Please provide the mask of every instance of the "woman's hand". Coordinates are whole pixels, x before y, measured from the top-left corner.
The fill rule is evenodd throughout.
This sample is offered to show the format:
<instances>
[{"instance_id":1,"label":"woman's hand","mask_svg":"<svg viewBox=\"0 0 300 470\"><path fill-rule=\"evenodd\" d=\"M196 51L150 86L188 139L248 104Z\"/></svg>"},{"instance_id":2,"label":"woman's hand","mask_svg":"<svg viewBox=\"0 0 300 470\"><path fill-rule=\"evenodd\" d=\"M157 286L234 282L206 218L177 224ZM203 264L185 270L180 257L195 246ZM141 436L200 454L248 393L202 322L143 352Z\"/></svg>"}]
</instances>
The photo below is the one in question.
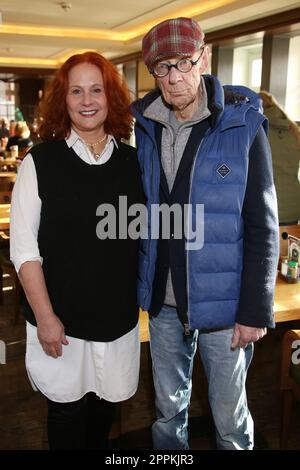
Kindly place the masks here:
<instances>
[{"instance_id":1,"label":"woman's hand","mask_svg":"<svg viewBox=\"0 0 300 470\"><path fill-rule=\"evenodd\" d=\"M64 327L62 323L58 317L54 314L45 318L37 324L37 335L41 345L45 353L53 358L57 358L62 356L62 345L68 345L69 343L65 336Z\"/></svg>"},{"instance_id":2,"label":"woman's hand","mask_svg":"<svg viewBox=\"0 0 300 470\"><path fill-rule=\"evenodd\" d=\"M25 292L28 301L34 313L37 324L37 335L44 352L51 357L56 358L62 356L62 345L67 345L69 344L65 336L64 327L61 321L54 313L49 297L40 261L27 261L22 264L19 273L19 277Z\"/></svg>"}]
</instances>

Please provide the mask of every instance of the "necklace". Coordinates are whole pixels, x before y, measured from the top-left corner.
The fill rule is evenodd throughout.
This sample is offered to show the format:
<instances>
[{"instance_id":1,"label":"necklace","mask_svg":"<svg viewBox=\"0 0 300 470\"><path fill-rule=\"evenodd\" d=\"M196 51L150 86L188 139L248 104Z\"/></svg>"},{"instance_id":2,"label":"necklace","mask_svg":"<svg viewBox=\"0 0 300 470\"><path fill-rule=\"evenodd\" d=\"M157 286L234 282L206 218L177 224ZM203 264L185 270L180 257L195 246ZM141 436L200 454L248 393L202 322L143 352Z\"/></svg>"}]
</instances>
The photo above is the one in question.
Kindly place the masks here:
<instances>
[{"instance_id":1,"label":"necklace","mask_svg":"<svg viewBox=\"0 0 300 470\"><path fill-rule=\"evenodd\" d=\"M105 134L104 137L103 137L97 141L93 143L89 143L85 141L84 142L87 146L87 147L91 148L91 152L93 153L93 157L94 157L96 161L100 158L101 154L94 152L94 147L95 147L99 144L106 140L107 136L107 134Z\"/></svg>"}]
</instances>

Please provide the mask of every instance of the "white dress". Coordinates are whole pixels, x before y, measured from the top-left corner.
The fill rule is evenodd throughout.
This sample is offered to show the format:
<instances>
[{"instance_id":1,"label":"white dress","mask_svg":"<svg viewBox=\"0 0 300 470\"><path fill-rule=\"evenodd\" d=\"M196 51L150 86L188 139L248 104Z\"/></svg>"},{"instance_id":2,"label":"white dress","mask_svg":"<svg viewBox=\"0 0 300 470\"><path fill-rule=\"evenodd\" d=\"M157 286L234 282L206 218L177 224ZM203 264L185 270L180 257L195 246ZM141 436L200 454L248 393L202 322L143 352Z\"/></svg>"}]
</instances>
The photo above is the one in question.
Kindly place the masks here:
<instances>
[{"instance_id":1,"label":"white dress","mask_svg":"<svg viewBox=\"0 0 300 470\"><path fill-rule=\"evenodd\" d=\"M70 345L63 346L63 355L55 359L45 354L37 337L37 328L27 322L26 368L33 387L39 390L52 401L61 402L68 402L79 400L88 392L95 392L99 397L112 402L117 402L130 398L136 391L138 383L140 356L139 325L122 337L110 342L99 342L83 340L67 336ZM37 260L43 262L39 252L37 237L40 220L41 202L38 194L37 177L32 157L29 153L21 164L13 192L10 219L10 239L11 259L18 273L23 262ZM73 129L70 136L66 141L67 145L73 148L78 157L90 164L105 164L111 156L116 142L113 136L108 137L106 146L97 162ZM117 308L117 305L112 304L112 308Z\"/></svg>"}]
</instances>

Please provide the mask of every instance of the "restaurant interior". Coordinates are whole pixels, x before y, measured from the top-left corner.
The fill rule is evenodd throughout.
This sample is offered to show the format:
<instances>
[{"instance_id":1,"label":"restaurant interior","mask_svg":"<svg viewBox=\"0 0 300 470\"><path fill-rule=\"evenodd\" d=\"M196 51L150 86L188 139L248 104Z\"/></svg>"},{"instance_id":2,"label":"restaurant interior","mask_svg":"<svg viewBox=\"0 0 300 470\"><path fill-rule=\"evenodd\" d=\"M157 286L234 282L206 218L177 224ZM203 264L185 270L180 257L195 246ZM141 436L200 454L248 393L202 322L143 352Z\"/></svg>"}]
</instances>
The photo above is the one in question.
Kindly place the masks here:
<instances>
[{"instance_id":1,"label":"restaurant interior","mask_svg":"<svg viewBox=\"0 0 300 470\"><path fill-rule=\"evenodd\" d=\"M10 232L10 206L12 190L23 159L31 146L38 142L39 103L57 68L72 54L89 50L97 51L113 62L128 83L133 100L144 95L155 87L155 82L142 61L141 42L143 35L155 24L167 18L182 16L192 17L201 24L210 50L209 73L217 76L222 84L244 85L257 92L264 89L273 95L291 119L300 126L300 2L291 0L223 0L195 2L191 0L152 0L146 3L135 0L113 0L108 3L101 0L61 2L49 0L27 0L25 9L22 0L0 0L0 7L0 208L0 450L47 450L46 421L46 405L43 397L32 389L25 370L25 321L22 315L22 288L9 256ZM291 362L292 344L300 344L300 282L299 265L296 276L286 265L296 256L300 264L300 220L280 224L280 256L275 292L274 311L276 328L257 344L247 383L249 405L255 421L255 450L300 450L300 376ZM147 313L140 311L141 368L137 394L118 406L118 412L110 435L112 448L145 450L152 448L151 429L155 414ZM190 444L192 450L215 450L214 430L206 393L207 386L199 357L195 363L193 375L193 391L190 412ZM300 162L300 141L295 159ZM135 144L133 134L129 143Z\"/></svg>"}]
</instances>

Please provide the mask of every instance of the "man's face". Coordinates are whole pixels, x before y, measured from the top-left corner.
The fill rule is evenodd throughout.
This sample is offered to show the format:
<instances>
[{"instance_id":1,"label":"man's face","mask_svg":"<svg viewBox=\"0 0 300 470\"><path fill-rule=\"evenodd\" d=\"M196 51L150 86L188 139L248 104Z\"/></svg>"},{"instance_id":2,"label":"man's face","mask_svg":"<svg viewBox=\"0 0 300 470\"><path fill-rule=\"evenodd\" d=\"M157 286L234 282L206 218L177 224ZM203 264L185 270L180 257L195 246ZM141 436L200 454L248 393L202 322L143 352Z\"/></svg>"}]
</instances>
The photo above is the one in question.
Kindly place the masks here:
<instances>
[{"instance_id":1,"label":"man's face","mask_svg":"<svg viewBox=\"0 0 300 470\"><path fill-rule=\"evenodd\" d=\"M190 107L193 107L193 103L197 102L198 98L198 91L201 75L206 70L208 63L208 48L204 45L204 51L200 50L194 53L189 59L196 61L202 53L200 60L193 66L189 72L183 73L173 67L170 69L168 74L164 77L156 77L157 83L162 93L164 100L173 107L174 111L183 111ZM159 63L175 64L183 57L178 56L161 61Z\"/></svg>"}]
</instances>

